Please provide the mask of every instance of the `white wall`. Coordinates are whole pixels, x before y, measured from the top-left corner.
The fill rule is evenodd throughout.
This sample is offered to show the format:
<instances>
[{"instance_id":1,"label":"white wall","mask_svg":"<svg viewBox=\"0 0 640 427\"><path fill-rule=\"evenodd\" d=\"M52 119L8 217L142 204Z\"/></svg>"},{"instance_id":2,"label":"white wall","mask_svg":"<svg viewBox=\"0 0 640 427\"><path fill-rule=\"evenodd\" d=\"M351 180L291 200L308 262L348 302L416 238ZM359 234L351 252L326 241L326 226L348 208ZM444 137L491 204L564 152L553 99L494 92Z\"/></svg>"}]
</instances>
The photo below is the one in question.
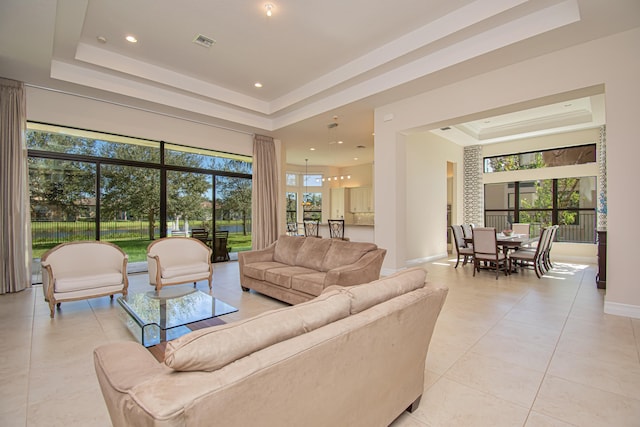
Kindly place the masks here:
<instances>
[{"instance_id":1,"label":"white wall","mask_svg":"<svg viewBox=\"0 0 640 427\"><path fill-rule=\"evenodd\" d=\"M447 162L462 164L463 158L463 148L431 133L424 132L407 136L406 145L406 186L407 190L406 227L407 240L406 245L406 261L412 263L440 258L448 255L446 239L448 231L446 220L446 211L448 194ZM451 192L461 196L462 187ZM461 198L457 203L462 204ZM460 178L456 182L463 182Z\"/></svg>"},{"instance_id":2,"label":"white wall","mask_svg":"<svg viewBox=\"0 0 640 427\"><path fill-rule=\"evenodd\" d=\"M407 130L445 122L455 122L461 117L591 87L604 85L607 122L608 213L608 273L605 312L640 317L640 284L631 255L640 238L640 228L633 226L640 211L640 200L628 191L640 180L640 146L637 142L638 102L640 98L640 56L637 52L640 45L640 28L589 42L477 76L376 109L374 117L375 137L375 158L385 160L376 162L375 172L376 192L376 244L389 250L383 267L386 272L404 268L407 260L406 252L407 244L406 230L398 228L398 224L408 220L406 209L407 179L404 175L406 162L404 134ZM386 116L394 119L385 121Z\"/></svg>"},{"instance_id":3,"label":"white wall","mask_svg":"<svg viewBox=\"0 0 640 427\"><path fill-rule=\"evenodd\" d=\"M245 132L239 132L189 121L100 101L42 89L27 87L27 120L98 131L210 149L231 153L252 156L253 146L253 136Z\"/></svg>"}]
</instances>

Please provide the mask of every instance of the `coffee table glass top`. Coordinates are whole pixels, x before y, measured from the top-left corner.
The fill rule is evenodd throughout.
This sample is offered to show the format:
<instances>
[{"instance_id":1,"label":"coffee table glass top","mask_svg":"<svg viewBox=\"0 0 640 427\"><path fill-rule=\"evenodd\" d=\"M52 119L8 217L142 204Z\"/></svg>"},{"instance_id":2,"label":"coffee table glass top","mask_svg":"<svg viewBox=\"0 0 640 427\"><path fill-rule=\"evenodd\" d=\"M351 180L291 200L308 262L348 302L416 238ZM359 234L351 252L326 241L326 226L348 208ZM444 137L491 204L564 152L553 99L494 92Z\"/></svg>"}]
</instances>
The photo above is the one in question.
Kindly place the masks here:
<instances>
[{"instance_id":1,"label":"coffee table glass top","mask_svg":"<svg viewBox=\"0 0 640 427\"><path fill-rule=\"evenodd\" d=\"M186 325L196 322L235 312L236 308L208 294L196 289L178 286L174 287L163 288L160 292L152 291L131 294L125 297L118 298L118 302L124 311L127 326L139 342L147 347L158 344L159 342L174 339L191 331Z\"/></svg>"}]
</instances>

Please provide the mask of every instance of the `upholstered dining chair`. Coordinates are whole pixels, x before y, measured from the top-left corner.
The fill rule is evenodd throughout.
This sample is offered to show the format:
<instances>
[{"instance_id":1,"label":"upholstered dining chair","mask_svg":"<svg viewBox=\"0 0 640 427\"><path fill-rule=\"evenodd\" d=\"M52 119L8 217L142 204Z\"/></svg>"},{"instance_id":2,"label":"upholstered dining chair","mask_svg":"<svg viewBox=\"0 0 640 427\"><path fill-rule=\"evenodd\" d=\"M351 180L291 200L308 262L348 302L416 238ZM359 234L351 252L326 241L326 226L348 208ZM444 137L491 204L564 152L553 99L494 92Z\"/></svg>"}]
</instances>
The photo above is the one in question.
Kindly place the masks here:
<instances>
[{"instance_id":1,"label":"upholstered dining chair","mask_svg":"<svg viewBox=\"0 0 640 427\"><path fill-rule=\"evenodd\" d=\"M463 235L464 239L472 239L472 230L474 226L474 224L462 224L461 227L462 227Z\"/></svg>"},{"instance_id":2,"label":"upholstered dining chair","mask_svg":"<svg viewBox=\"0 0 640 427\"><path fill-rule=\"evenodd\" d=\"M505 274L508 275L508 260L505 254L498 249L496 232L495 228L477 227L472 230L473 237L474 277L476 272L480 270L480 262L486 262L495 269L497 281L499 270L502 268Z\"/></svg>"},{"instance_id":3,"label":"upholstered dining chair","mask_svg":"<svg viewBox=\"0 0 640 427\"><path fill-rule=\"evenodd\" d=\"M304 232L306 237L320 237L319 234L319 220L304 220Z\"/></svg>"},{"instance_id":4,"label":"upholstered dining chair","mask_svg":"<svg viewBox=\"0 0 640 427\"><path fill-rule=\"evenodd\" d=\"M453 236L453 243L455 247L457 256L455 268L457 268L459 264L461 257L463 260L463 266L473 258L473 248L467 245L464 236L463 229L461 225L452 225L450 226Z\"/></svg>"},{"instance_id":5,"label":"upholstered dining chair","mask_svg":"<svg viewBox=\"0 0 640 427\"><path fill-rule=\"evenodd\" d=\"M522 267L528 267L534 269L537 277L540 278L547 272L544 265L544 256L552 230L551 228L543 228L540 235L537 246L533 249L520 249L510 254L509 259L509 270L513 271L511 267L519 265Z\"/></svg>"},{"instance_id":6,"label":"upholstered dining chair","mask_svg":"<svg viewBox=\"0 0 640 427\"><path fill-rule=\"evenodd\" d=\"M530 233L530 224L528 223L513 223L511 228L514 234L516 234L524 236L529 237Z\"/></svg>"}]
</instances>

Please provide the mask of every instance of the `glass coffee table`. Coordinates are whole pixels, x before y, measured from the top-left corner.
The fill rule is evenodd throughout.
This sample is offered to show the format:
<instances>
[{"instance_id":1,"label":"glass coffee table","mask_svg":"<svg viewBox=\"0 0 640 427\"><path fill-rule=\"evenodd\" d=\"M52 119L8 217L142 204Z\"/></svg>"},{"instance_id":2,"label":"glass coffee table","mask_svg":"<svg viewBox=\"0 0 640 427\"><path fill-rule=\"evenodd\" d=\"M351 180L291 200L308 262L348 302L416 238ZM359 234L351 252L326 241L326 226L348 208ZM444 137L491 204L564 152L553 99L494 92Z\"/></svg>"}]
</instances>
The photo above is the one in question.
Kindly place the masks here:
<instances>
[{"instance_id":1,"label":"glass coffee table","mask_svg":"<svg viewBox=\"0 0 640 427\"><path fill-rule=\"evenodd\" d=\"M187 325L238 311L236 308L208 294L193 288L177 287L163 288L160 292L152 291L131 294L125 297L120 297L116 299L122 308L122 315L127 327L133 335L143 346L148 347L177 338L191 331Z\"/></svg>"}]
</instances>

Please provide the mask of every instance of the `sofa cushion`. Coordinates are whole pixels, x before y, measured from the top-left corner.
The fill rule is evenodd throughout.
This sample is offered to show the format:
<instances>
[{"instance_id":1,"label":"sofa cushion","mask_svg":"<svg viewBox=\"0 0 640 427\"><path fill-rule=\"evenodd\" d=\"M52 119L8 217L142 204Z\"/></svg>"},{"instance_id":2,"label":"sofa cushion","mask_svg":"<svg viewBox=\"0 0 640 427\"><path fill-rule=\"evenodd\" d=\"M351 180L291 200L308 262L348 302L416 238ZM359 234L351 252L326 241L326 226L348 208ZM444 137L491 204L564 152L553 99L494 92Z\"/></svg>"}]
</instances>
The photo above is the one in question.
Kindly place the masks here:
<instances>
[{"instance_id":1,"label":"sofa cushion","mask_svg":"<svg viewBox=\"0 0 640 427\"><path fill-rule=\"evenodd\" d=\"M93 272L86 271L68 272L62 277L55 277L54 292L59 293L98 288L111 285L121 285L123 282L123 275L120 271L114 270L109 271L105 269L104 271L91 271Z\"/></svg>"},{"instance_id":2,"label":"sofa cushion","mask_svg":"<svg viewBox=\"0 0 640 427\"><path fill-rule=\"evenodd\" d=\"M269 269L276 268L287 267L287 265L282 263L271 261L263 261L261 262L257 262L244 265L243 270L244 275L251 278L264 281L266 273Z\"/></svg>"},{"instance_id":3,"label":"sofa cushion","mask_svg":"<svg viewBox=\"0 0 640 427\"><path fill-rule=\"evenodd\" d=\"M425 283L426 271L418 267L402 271L376 281L360 285L345 288L352 299L351 308L351 314L358 313L387 300L423 287Z\"/></svg>"},{"instance_id":4,"label":"sofa cushion","mask_svg":"<svg viewBox=\"0 0 640 427\"><path fill-rule=\"evenodd\" d=\"M377 247L374 243L356 242L352 242L335 239L332 239L332 243L323 260L320 270L324 271L328 271L332 269L346 265L352 264L359 260L364 254L373 250L377 249Z\"/></svg>"},{"instance_id":5,"label":"sofa cushion","mask_svg":"<svg viewBox=\"0 0 640 427\"><path fill-rule=\"evenodd\" d=\"M294 266L285 266L287 267L273 268L265 272L265 280L270 283L284 288L290 289L292 286L292 277L296 276L296 275L313 273L315 271L304 267Z\"/></svg>"},{"instance_id":6,"label":"sofa cushion","mask_svg":"<svg viewBox=\"0 0 640 427\"><path fill-rule=\"evenodd\" d=\"M291 338L313 330L348 316L350 308L350 295L336 291L297 305L267 312L246 320L199 330L190 333L167 343L165 355L165 364L176 371L213 371L254 352Z\"/></svg>"},{"instance_id":7,"label":"sofa cushion","mask_svg":"<svg viewBox=\"0 0 640 427\"><path fill-rule=\"evenodd\" d=\"M273 257L274 261L290 265L296 265L296 259L300 248L304 241L303 237L282 235L278 239L275 248Z\"/></svg>"},{"instance_id":8,"label":"sofa cushion","mask_svg":"<svg viewBox=\"0 0 640 427\"><path fill-rule=\"evenodd\" d=\"M323 293L326 274L325 272L313 272L313 273L297 275L292 278L291 285L292 289L312 295L317 296Z\"/></svg>"},{"instance_id":9,"label":"sofa cushion","mask_svg":"<svg viewBox=\"0 0 640 427\"><path fill-rule=\"evenodd\" d=\"M209 271L209 264L206 262L192 262L187 264L181 265L169 266L165 268L162 268L161 274L163 278L167 279L179 277L187 275L200 273L204 273Z\"/></svg>"},{"instance_id":10,"label":"sofa cushion","mask_svg":"<svg viewBox=\"0 0 640 427\"><path fill-rule=\"evenodd\" d=\"M321 271L323 260L331 245L333 239L326 239L311 237L307 237L299 249L296 260L296 265L306 267L317 271Z\"/></svg>"}]
</instances>

